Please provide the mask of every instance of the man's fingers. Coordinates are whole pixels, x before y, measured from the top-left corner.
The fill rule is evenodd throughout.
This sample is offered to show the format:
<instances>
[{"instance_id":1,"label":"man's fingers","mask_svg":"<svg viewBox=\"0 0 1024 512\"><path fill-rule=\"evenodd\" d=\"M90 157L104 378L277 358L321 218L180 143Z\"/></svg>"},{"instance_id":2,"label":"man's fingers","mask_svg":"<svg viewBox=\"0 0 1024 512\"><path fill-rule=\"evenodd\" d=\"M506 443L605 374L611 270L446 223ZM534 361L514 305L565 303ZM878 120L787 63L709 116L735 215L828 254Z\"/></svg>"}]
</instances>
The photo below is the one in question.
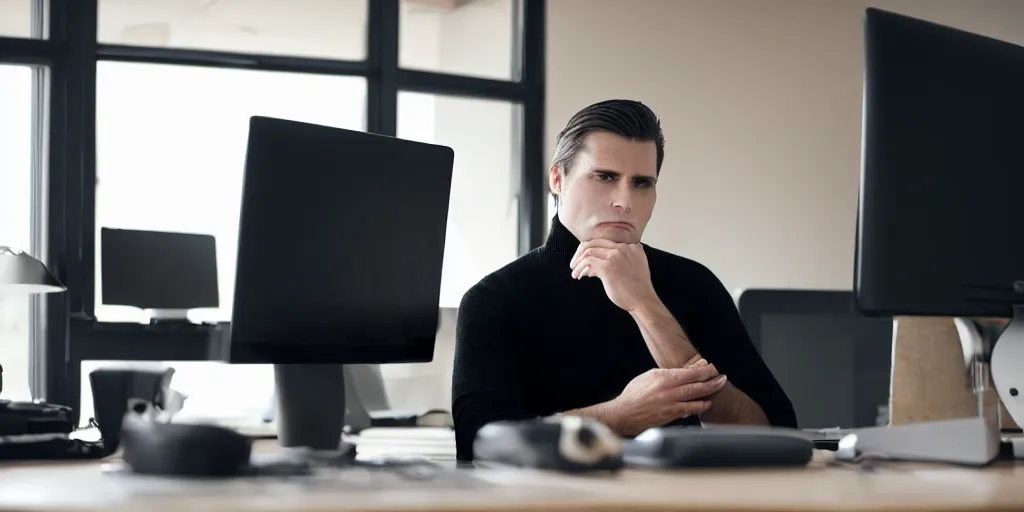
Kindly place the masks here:
<instances>
[{"instance_id":1,"label":"man's fingers","mask_svg":"<svg viewBox=\"0 0 1024 512\"><path fill-rule=\"evenodd\" d=\"M693 381L706 381L719 376L719 372L713 364L707 363L705 364L698 364L689 369L695 374Z\"/></svg>"},{"instance_id":2,"label":"man's fingers","mask_svg":"<svg viewBox=\"0 0 1024 512\"><path fill-rule=\"evenodd\" d=\"M623 244L605 239L591 239L580 244L580 248L582 249L594 247L599 247L612 249L618 247Z\"/></svg>"},{"instance_id":3,"label":"man's fingers","mask_svg":"<svg viewBox=\"0 0 1024 512\"><path fill-rule=\"evenodd\" d=\"M594 248L611 249L618 249L621 244L603 239L593 239L581 243L577 248L577 249L570 261L570 267L572 263L581 258L582 253L588 249Z\"/></svg>"},{"instance_id":4,"label":"man's fingers","mask_svg":"<svg viewBox=\"0 0 1024 512\"><path fill-rule=\"evenodd\" d=\"M666 369L662 371L666 374L666 386L677 386L695 382L702 382L714 378L718 376L718 372L715 366L711 364L701 364L699 363L688 367Z\"/></svg>"},{"instance_id":5,"label":"man's fingers","mask_svg":"<svg viewBox=\"0 0 1024 512\"><path fill-rule=\"evenodd\" d=\"M584 277L600 277L605 261L599 258L591 257L587 257L582 259L572 271L572 277L575 279L580 279Z\"/></svg>"},{"instance_id":6,"label":"man's fingers","mask_svg":"<svg viewBox=\"0 0 1024 512\"><path fill-rule=\"evenodd\" d=\"M700 355L702 354L697 353L686 362L683 366L686 367L690 367L700 365L705 365L709 363Z\"/></svg>"},{"instance_id":7,"label":"man's fingers","mask_svg":"<svg viewBox=\"0 0 1024 512\"><path fill-rule=\"evenodd\" d=\"M674 408L674 416L677 418L685 418L702 414L710 409L712 402L705 400L697 400L680 403Z\"/></svg>"},{"instance_id":8,"label":"man's fingers","mask_svg":"<svg viewBox=\"0 0 1024 512\"><path fill-rule=\"evenodd\" d=\"M582 250L578 250L576 254L570 262L570 268L575 270L579 263L583 260L589 257L592 257L600 259L607 259L613 251L611 249L600 247L591 247Z\"/></svg>"},{"instance_id":9,"label":"man's fingers","mask_svg":"<svg viewBox=\"0 0 1024 512\"><path fill-rule=\"evenodd\" d=\"M714 379L686 384L678 387L673 390L673 400L681 402L686 402L707 397L721 390L727 384L727 377L723 374Z\"/></svg>"}]
</instances>

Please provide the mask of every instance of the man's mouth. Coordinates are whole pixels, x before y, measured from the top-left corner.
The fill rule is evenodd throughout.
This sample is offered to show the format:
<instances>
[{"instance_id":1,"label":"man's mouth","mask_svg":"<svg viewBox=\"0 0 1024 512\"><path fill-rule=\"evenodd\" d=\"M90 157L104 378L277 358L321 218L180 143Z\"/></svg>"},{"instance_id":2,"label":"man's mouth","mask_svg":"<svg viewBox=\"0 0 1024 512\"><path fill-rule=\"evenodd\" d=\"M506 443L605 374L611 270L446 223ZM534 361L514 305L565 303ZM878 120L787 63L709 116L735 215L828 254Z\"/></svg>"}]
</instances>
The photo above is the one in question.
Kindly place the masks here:
<instances>
[{"instance_id":1,"label":"man's mouth","mask_svg":"<svg viewBox=\"0 0 1024 512\"><path fill-rule=\"evenodd\" d=\"M617 221L613 222L603 222L598 224L598 227L610 227L624 229L633 229L633 225L627 222L622 222Z\"/></svg>"}]
</instances>

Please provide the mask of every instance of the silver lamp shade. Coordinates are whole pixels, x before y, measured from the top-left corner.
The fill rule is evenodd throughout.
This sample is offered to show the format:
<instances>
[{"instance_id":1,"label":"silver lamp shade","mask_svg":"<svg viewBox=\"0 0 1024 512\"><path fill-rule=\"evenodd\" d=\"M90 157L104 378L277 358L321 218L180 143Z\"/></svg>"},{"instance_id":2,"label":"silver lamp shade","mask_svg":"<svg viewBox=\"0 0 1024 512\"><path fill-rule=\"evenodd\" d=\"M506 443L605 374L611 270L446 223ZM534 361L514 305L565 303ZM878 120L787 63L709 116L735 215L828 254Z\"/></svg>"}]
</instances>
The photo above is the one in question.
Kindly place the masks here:
<instances>
[{"instance_id":1,"label":"silver lamp shade","mask_svg":"<svg viewBox=\"0 0 1024 512\"><path fill-rule=\"evenodd\" d=\"M34 294L41 293L60 292L66 290L65 286L51 273L43 263L25 252L15 250L6 246L0 246L0 294L9 292Z\"/></svg>"}]
</instances>

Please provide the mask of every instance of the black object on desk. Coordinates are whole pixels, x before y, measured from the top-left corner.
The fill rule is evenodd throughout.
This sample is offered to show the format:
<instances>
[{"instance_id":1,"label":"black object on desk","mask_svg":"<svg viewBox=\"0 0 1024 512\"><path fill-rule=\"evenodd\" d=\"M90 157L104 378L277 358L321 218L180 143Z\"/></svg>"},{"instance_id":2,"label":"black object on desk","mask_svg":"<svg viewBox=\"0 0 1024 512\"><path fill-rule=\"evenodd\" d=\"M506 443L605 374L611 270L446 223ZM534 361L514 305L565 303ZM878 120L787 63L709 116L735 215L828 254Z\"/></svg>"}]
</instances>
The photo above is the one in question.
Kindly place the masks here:
<instances>
[{"instance_id":1,"label":"black object on desk","mask_svg":"<svg viewBox=\"0 0 1024 512\"><path fill-rule=\"evenodd\" d=\"M222 427L210 425L176 424L158 420L159 410L144 400L132 399L122 422L121 440L124 461L137 473L170 476L210 477L239 475L249 463L252 441L246 436Z\"/></svg>"},{"instance_id":2,"label":"black object on desk","mask_svg":"<svg viewBox=\"0 0 1024 512\"><path fill-rule=\"evenodd\" d=\"M681 468L686 467L760 467L805 466L813 456L814 443L800 432L769 427L742 426L698 427L679 426L649 429L625 443L624 457L628 464L638 466Z\"/></svg>"},{"instance_id":3,"label":"black object on desk","mask_svg":"<svg viewBox=\"0 0 1024 512\"><path fill-rule=\"evenodd\" d=\"M66 434L71 432L73 428L71 420L71 409L65 406L40 402L33 402L13 401L0 399L0 437L45 434Z\"/></svg>"},{"instance_id":4,"label":"black object on desk","mask_svg":"<svg viewBox=\"0 0 1024 512\"><path fill-rule=\"evenodd\" d=\"M61 405L39 402L23 402L0 400L0 460L54 460L96 458L104 456L101 444L68 438L73 429L71 408Z\"/></svg>"},{"instance_id":5,"label":"black object on desk","mask_svg":"<svg viewBox=\"0 0 1024 512\"><path fill-rule=\"evenodd\" d=\"M474 459L481 462L575 473L597 471L616 471L624 466L621 439L605 425L592 419L569 415L559 415L539 419L519 421L498 421L487 424L479 430L474 441Z\"/></svg>"}]
</instances>

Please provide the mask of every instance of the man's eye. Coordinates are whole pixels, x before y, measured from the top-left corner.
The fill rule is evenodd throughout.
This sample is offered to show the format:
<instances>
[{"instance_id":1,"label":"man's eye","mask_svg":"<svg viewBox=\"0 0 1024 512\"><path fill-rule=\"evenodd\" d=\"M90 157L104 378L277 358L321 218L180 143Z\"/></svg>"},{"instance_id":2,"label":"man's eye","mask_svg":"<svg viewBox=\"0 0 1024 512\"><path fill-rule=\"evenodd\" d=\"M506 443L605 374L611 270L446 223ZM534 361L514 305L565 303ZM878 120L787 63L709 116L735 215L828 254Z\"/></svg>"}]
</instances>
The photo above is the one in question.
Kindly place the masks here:
<instances>
[{"instance_id":1,"label":"man's eye","mask_svg":"<svg viewBox=\"0 0 1024 512\"><path fill-rule=\"evenodd\" d=\"M635 181L635 186L638 188L648 188L652 187L654 183L653 180L645 179L640 179Z\"/></svg>"},{"instance_id":2,"label":"man's eye","mask_svg":"<svg viewBox=\"0 0 1024 512\"><path fill-rule=\"evenodd\" d=\"M602 181L613 181L614 179L614 175L606 173L602 173L598 174L598 179Z\"/></svg>"}]
</instances>

